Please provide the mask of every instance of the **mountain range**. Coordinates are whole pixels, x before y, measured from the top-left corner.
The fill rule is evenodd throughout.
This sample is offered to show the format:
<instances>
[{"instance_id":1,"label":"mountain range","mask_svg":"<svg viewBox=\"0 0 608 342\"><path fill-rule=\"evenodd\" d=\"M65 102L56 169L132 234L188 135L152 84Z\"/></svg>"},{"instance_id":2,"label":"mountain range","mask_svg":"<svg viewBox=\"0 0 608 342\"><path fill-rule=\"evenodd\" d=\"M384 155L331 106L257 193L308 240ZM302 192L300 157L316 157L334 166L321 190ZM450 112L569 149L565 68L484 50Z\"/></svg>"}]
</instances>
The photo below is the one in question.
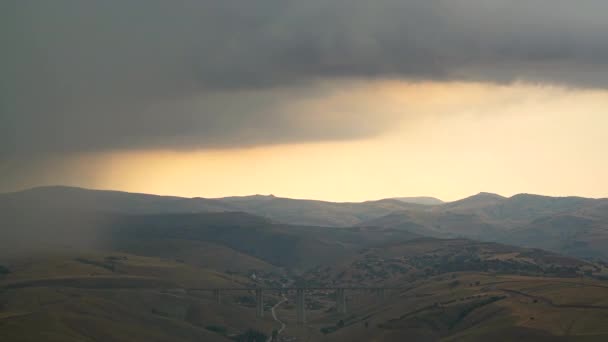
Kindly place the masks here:
<instances>
[{"instance_id":1,"label":"mountain range","mask_svg":"<svg viewBox=\"0 0 608 342\"><path fill-rule=\"evenodd\" d=\"M80 215L114 215L155 215L241 212L257 216L275 224L315 227L368 227L387 228L414 235L441 238L469 238L484 241L493 241L527 247L541 248L577 257L594 258L608 258L608 199L595 199L576 197L553 197L525 194L516 195L509 198L494 194L482 193L457 201L444 203L436 199L424 197L387 199L357 203L340 203L310 200L302 200L259 195L213 199L199 198L188 198L85 189L68 187L41 187L20 192L0 194L0 217L5 221L18 214L28 213L29 221L39 217L48 221L49 216L65 214L64 218L76 219ZM22 224L28 220L13 218ZM42 215L32 215L40 211Z\"/></svg>"}]
</instances>

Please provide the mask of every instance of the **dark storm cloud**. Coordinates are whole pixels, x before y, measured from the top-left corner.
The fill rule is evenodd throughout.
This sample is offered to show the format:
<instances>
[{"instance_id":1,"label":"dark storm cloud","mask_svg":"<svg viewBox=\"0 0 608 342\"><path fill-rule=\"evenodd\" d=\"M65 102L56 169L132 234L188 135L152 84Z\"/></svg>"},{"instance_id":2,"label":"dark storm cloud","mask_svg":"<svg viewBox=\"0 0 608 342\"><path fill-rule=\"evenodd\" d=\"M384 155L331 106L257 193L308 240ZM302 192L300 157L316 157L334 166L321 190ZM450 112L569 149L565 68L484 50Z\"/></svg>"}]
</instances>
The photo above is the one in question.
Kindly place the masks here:
<instances>
[{"instance_id":1,"label":"dark storm cloud","mask_svg":"<svg viewBox=\"0 0 608 342\"><path fill-rule=\"evenodd\" d=\"M0 158L22 155L117 149L226 147L317 140L354 138L379 133L388 123L369 124L370 118L347 116L323 127L302 117L307 114L286 110L285 103L316 95L316 81L328 79L401 77L407 79L509 81L520 80L589 87L607 87L608 54L608 2L601 0L422 0L416 1L370 0L216 0L99 0L95 1L65 0L7 0L0 5L2 52L0 59Z\"/></svg>"}]
</instances>

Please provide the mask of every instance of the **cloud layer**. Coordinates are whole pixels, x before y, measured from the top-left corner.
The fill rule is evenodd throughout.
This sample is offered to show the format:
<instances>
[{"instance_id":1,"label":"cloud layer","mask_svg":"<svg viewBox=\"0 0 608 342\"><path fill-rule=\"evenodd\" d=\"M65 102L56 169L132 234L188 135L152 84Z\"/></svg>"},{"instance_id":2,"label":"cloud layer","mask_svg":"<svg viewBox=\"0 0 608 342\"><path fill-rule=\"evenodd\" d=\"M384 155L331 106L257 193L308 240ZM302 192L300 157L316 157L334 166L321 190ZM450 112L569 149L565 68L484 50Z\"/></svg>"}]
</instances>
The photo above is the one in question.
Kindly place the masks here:
<instances>
[{"instance_id":1,"label":"cloud layer","mask_svg":"<svg viewBox=\"0 0 608 342\"><path fill-rule=\"evenodd\" d=\"M4 47L0 62L0 159L21 156L122 149L235 147L294 142L359 138L374 135L389 127L395 116L369 115L356 110L333 111L326 120L321 112L311 113L293 105L350 89L348 79L469 80L492 82L530 81L580 87L608 87L608 20L608 3L603 0L416 0L323 0L298 1L288 0L188 0L174 1L154 0L52 1L16 0L3 2L0 9Z\"/></svg>"}]
</instances>

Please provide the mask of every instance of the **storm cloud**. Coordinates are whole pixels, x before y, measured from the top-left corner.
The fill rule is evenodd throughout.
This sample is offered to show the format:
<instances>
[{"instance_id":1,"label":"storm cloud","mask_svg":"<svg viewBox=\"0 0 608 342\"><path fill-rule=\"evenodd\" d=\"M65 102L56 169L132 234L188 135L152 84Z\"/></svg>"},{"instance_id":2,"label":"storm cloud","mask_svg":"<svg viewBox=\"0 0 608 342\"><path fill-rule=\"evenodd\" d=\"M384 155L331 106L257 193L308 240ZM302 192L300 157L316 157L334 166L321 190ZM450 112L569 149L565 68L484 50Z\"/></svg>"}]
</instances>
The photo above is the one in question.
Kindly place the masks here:
<instances>
[{"instance_id":1,"label":"storm cloud","mask_svg":"<svg viewBox=\"0 0 608 342\"><path fill-rule=\"evenodd\" d=\"M128 149L165 148L221 148L296 142L360 138L377 134L390 126L391 116L367 116L361 111L343 111L324 121L319 114L296 109L290 105L324 96L326 92L348 89L348 80L395 78L409 80L508 82L518 81L600 88L608 88L608 3L603 0L401 0L247 0L178 0L98 0L94 1L64 0L7 0L0 5L2 52L0 59L0 160L20 156Z\"/></svg>"}]
</instances>

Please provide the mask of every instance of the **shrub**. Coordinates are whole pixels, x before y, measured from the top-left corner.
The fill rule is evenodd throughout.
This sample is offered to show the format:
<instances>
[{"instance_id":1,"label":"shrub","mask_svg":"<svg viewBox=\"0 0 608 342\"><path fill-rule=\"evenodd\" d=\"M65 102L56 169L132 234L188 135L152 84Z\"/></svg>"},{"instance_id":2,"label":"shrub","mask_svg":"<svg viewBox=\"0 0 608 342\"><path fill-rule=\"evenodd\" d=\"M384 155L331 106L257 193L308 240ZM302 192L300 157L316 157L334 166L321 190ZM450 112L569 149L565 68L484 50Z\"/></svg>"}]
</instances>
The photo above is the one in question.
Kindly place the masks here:
<instances>
[{"instance_id":1,"label":"shrub","mask_svg":"<svg viewBox=\"0 0 608 342\"><path fill-rule=\"evenodd\" d=\"M264 333L251 329L250 329L244 333L239 335L234 338L234 341L241 342L266 342L268 338Z\"/></svg>"},{"instance_id":2,"label":"shrub","mask_svg":"<svg viewBox=\"0 0 608 342\"><path fill-rule=\"evenodd\" d=\"M0 265L0 275L5 275L10 273L10 271L7 267Z\"/></svg>"},{"instance_id":3,"label":"shrub","mask_svg":"<svg viewBox=\"0 0 608 342\"><path fill-rule=\"evenodd\" d=\"M212 325L211 325L204 327L208 330L222 335L226 335L227 331L227 328L222 326Z\"/></svg>"}]
</instances>

